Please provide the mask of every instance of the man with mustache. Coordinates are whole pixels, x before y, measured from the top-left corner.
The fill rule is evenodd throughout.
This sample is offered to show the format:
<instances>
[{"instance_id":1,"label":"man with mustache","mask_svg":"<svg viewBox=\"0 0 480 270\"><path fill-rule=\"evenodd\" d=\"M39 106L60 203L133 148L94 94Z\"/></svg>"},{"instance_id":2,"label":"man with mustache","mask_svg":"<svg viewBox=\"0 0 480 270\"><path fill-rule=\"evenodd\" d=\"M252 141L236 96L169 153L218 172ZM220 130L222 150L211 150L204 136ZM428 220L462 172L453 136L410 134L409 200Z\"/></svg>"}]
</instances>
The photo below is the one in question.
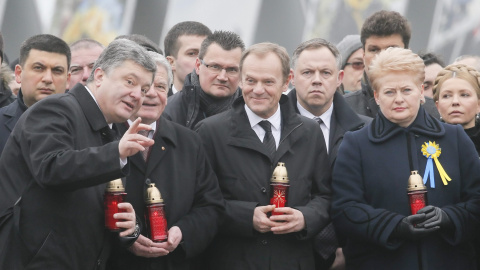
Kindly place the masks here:
<instances>
[{"instance_id":1,"label":"man with mustache","mask_svg":"<svg viewBox=\"0 0 480 270\"><path fill-rule=\"evenodd\" d=\"M44 34L40 34L29 38L21 44L19 64L15 66L15 80L22 85L16 101L0 109L0 156L2 152L9 136L21 115L31 106L38 101L50 95L65 92L70 78L69 68L71 60L71 53L68 44L59 38L52 35Z\"/></svg>"},{"instance_id":2,"label":"man with mustache","mask_svg":"<svg viewBox=\"0 0 480 270\"><path fill-rule=\"evenodd\" d=\"M234 100L240 95L241 91L238 87L240 75L239 68L240 59L245 46L240 37L236 33L225 31L216 31L207 37L202 43L198 57L195 64L195 70L186 76L183 89L179 94L171 96L168 100L168 105L165 110L165 116L170 120L186 127L193 129L198 122L206 118L224 111L230 108Z\"/></svg>"}]
</instances>

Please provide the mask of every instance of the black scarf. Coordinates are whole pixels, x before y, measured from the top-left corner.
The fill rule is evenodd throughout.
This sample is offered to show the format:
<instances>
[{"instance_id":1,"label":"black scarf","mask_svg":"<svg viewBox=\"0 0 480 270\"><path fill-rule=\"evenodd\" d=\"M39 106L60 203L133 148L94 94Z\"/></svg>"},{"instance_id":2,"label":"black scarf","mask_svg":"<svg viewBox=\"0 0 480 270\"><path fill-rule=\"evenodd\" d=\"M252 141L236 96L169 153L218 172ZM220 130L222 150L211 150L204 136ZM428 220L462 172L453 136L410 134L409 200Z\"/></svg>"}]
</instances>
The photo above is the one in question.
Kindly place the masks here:
<instances>
[{"instance_id":1,"label":"black scarf","mask_svg":"<svg viewBox=\"0 0 480 270\"><path fill-rule=\"evenodd\" d=\"M190 80L192 85L195 86L194 88L198 95L200 100L200 110L204 112L207 117L217 114L230 109L233 102L239 94L239 91L236 91L232 96L221 98L214 97L204 92L200 85L199 78L195 71L190 74Z\"/></svg>"},{"instance_id":2,"label":"black scarf","mask_svg":"<svg viewBox=\"0 0 480 270\"><path fill-rule=\"evenodd\" d=\"M465 129L465 131L470 138L473 142L480 157L480 125L479 123L475 123L477 124L473 127L468 129Z\"/></svg>"}]
</instances>

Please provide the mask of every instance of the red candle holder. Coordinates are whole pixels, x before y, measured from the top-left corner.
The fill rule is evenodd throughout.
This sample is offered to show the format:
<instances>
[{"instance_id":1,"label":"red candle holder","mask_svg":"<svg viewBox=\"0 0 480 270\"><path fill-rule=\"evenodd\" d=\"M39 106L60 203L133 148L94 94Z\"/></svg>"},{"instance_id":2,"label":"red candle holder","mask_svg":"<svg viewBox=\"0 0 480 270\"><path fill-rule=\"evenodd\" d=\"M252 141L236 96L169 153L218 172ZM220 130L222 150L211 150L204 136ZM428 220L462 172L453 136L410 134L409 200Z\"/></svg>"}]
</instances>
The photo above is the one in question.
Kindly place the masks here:
<instances>
[{"instance_id":1,"label":"red candle holder","mask_svg":"<svg viewBox=\"0 0 480 270\"><path fill-rule=\"evenodd\" d=\"M147 232L150 239L155 242L162 242L167 241L168 237L168 229L167 222L164 209L165 204L164 203L160 191L156 188L154 183L151 183L147 189L146 194L145 201L146 205L145 218L147 226Z\"/></svg>"},{"instance_id":2,"label":"red candle holder","mask_svg":"<svg viewBox=\"0 0 480 270\"><path fill-rule=\"evenodd\" d=\"M279 162L272 175L270 187L270 195L271 193L270 204L275 206L276 208L283 207L287 207L288 198L289 186L290 188L287 170L284 162ZM273 211L270 215L282 215L282 213Z\"/></svg>"},{"instance_id":3,"label":"red candle holder","mask_svg":"<svg viewBox=\"0 0 480 270\"><path fill-rule=\"evenodd\" d=\"M422 176L418 175L418 171L412 171L408 181L408 185L407 192L409 198L409 202L412 214L415 214L421 209L428 205L427 196L427 191L426 187L423 183Z\"/></svg>"},{"instance_id":4,"label":"red candle holder","mask_svg":"<svg viewBox=\"0 0 480 270\"><path fill-rule=\"evenodd\" d=\"M111 231L119 232L122 229L116 226L117 219L113 218L114 214L121 212L124 212L124 210L118 208L118 204L124 202L126 199L126 194L121 179L117 179L109 182L105 191L104 198L105 223L105 227Z\"/></svg>"}]
</instances>

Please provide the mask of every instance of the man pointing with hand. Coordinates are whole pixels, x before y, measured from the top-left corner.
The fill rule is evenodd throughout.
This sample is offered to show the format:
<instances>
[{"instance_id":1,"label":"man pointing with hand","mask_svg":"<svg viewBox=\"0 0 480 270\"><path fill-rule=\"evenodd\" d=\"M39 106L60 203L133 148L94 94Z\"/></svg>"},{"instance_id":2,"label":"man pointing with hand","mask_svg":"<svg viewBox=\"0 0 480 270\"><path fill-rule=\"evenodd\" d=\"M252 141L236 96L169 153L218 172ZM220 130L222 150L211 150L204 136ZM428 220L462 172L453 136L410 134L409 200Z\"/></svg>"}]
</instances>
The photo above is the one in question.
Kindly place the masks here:
<instances>
[{"instance_id":1,"label":"man pointing with hand","mask_svg":"<svg viewBox=\"0 0 480 270\"><path fill-rule=\"evenodd\" d=\"M115 140L116 132L111 129L113 123L124 122L138 111L151 84L157 67L143 48L131 41L121 39L112 42L99 57L85 86L78 84L66 94L56 95L42 100L27 110L19 120L8 141L0 159L0 212L4 213L13 207L14 225L10 243L0 243L0 254L7 256L0 259L0 269L104 269L114 234L105 229L104 222L103 196L107 182L125 176L131 167L126 158L154 144L152 140L136 133L141 130L150 130L149 126L141 124L140 117L135 121L119 141ZM125 230L120 233L120 242L127 246L132 244L139 235L135 231L135 213L130 203L118 204L125 212L116 214L117 226Z\"/></svg>"}]
</instances>

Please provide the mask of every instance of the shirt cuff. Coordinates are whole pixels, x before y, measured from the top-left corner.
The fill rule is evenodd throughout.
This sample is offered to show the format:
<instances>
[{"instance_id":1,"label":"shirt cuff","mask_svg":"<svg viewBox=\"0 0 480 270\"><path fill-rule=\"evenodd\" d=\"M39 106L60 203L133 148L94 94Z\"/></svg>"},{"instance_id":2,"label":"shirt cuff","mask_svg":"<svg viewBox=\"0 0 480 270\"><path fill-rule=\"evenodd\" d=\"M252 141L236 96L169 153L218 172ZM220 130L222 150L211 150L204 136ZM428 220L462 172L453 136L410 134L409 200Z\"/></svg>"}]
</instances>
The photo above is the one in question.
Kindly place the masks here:
<instances>
[{"instance_id":1,"label":"shirt cuff","mask_svg":"<svg viewBox=\"0 0 480 270\"><path fill-rule=\"evenodd\" d=\"M122 170L123 168L127 163L127 158L124 159L120 158L120 166Z\"/></svg>"}]
</instances>

